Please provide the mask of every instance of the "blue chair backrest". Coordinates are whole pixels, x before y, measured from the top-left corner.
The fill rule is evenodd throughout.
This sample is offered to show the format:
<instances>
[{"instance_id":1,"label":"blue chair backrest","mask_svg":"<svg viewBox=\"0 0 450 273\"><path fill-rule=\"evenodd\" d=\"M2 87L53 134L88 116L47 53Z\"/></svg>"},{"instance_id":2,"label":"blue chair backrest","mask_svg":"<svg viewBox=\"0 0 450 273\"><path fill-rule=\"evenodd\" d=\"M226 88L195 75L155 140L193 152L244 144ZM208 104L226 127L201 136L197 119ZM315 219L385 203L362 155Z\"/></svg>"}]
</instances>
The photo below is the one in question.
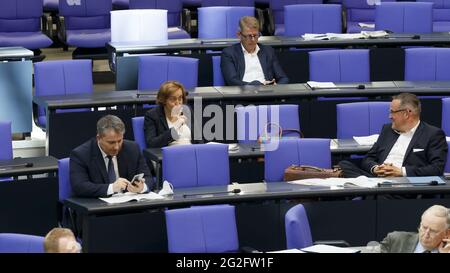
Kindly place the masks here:
<instances>
[{"instance_id":1,"label":"blue chair backrest","mask_svg":"<svg viewBox=\"0 0 450 273\"><path fill-rule=\"evenodd\" d=\"M432 23L433 13L432 9L433 3L415 2L394 2L390 3L382 3L376 6L375 19L375 30L388 30L397 33L430 33L433 31Z\"/></svg>"},{"instance_id":2,"label":"blue chair backrest","mask_svg":"<svg viewBox=\"0 0 450 273\"><path fill-rule=\"evenodd\" d=\"M162 83L168 80L176 80L183 84L186 89L196 88L198 84L198 59L194 58L171 56L139 56L138 87L141 90L147 89L148 90L158 90Z\"/></svg>"},{"instance_id":3,"label":"blue chair backrest","mask_svg":"<svg viewBox=\"0 0 450 273\"><path fill-rule=\"evenodd\" d=\"M11 122L7 121L9 122L0 121L0 160L10 160L13 158L12 143L11 126Z\"/></svg>"},{"instance_id":4,"label":"blue chair backrest","mask_svg":"<svg viewBox=\"0 0 450 273\"><path fill-rule=\"evenodd\" d=\"M225 85L223 77L221 70L220 64L221 60L221 56L212 56L213 72L213 85L216 86L223 86Z\"/></svg>"},{"instance_id":5,"label":"blue chair backrest","mask_svg":"<svg viewBox=\"0 0 450 273\"><path fill-rule=\"evenodd\" d=\"M236 107L237 125L237 138L238 142L255 142L262 135L265 128L268 123L274 123L280 126L284 130L290 129L300 131L299 112L298 105L283 104L285 105L262 105L256 106ZM299 135L293 132L283 133L283 136L288 136L299 137ZM270 125L268 129L273 128Z\"/></svg>"},{"instance_id":6,"label":"blue chair backrest","mask_svg":"<svg viewBox=\"0 0 450 273\"><path fill-rule=\"evenodd\" d=\"M288 5L305 4L322 4L324 0L269 0L269 5L273 15L275 24L283 24L284 22L284 6Z\"/></svg>"},{"instance_id":7,"label":"blue chair backrest","mask_svg":"<svg viewBox=\"0 0 450 273\"><path fill-rule=\"evenodd\" d=\"M443 98L442 101L442 125L441 127L444 132L445 132L446 136L450 136L450 98Z\"/></svg>"},{"instance_id":8,"label":"blue chair backrest","mask_svg":"<svg viewBox=\"0 0 450 273\"><path fill-rule=\"evenodd\" d=\"M170 182L175 188L192 187L212 185L226 185L230 183L228 145L222 144L195 144L193 145L180 145L162 148L162 154L163 158L162 163L163 180Z\"/></svg>"},{"instance_id":9,"label":"blue chair backrest","mask_svg":"<svg viewBox=\"0 0 450 273\"><path fill-rule=\"evenodd\" d=\"M2 0L1 3L2 5L0 9L0 32L35 32L41 30L41 17L43 14L43 0Z\"/></svg>"},{"instance_id":10,"label":"blue chair backrest","mask_svg":"<svg viewBox=\"0 0 450 273\"><path fill-rule=\"evenodd\" d=\"M285 216L285 223L286 241L287 249L292 249L294 248L299 249L310 246L313 244L311 232L307 215L304 207L302 204L298 204L288 210Z\"/></svg>"},{"instance_id":11,"label":"blue chair backrest","mask_svg":"<svg viewBox=\"0 0 450 273\"><path fill-rule=\"evenodd\" d=\"M129 5L129 9L163 9L168 11L167 15L168 27L181 26L181 15L183 4L181 0L169 0L171 1L165 0L130 0Z\"/></svg>"},{"instance_id":12,"label":"blue chair backrest","mask_svg":"<svg viewBox=\"0 0 450 273\"><path fill-rule=\"evenodd\" d=\"M360 23L374 23L375 19L375 5L376 7L375 1L348 0L347 0L343 0L342 3L345 8L346 12L347 32L359 32L363 29L356 24ZM378 2L394 2L397 0L382 0Z\"/></svg>"},{"instance_id":13,"label":"blue chair backrest","mask_svg":"<svg viewBox=\"0 0 450 273\"><path fill-rule=\"evenodd\" d=\"M91 29L105 29L110 28L110 13L112 9L112 0L79 0L79 4L75 1L59 1L59 14L64 17L64 21L66 30Z\"/></svg>"},{"instance_id":14,"label":"blue chair backrest","mask_svg":"<svg viewBox=\"0 0 450 273\"><path fill-rule=\"evenodd\" d=\"M303 139L283 139L278 142L278 148L270 151L265 151L265 158L264 162L265 166L265 182L276 182L283 181L284 170L291 165L309 165L324 168L331 168L331 162L330 139L301 138Z\"/></svg>"},{"instance_id":15,"label":"blue chair backrest","mask_svg":"<svg viewBox=\"0 0 450 273\"><path fill-rule=\"evenodd\" d=\"M239 247L237 228L235 216L235 207L230 205L212 205L208 206L199 206L187 208L168 210L165 211L167 233L168 245L168 249L170 253L209 253L236 252Z\"/></svg>"},{"instance_id":16,"label":"blue chair backrest","mask_svg":"<svg viewBox=\"0 0 450 273\"><path fill-rule=\"evenodd\" d=\"M428 2L433 3L433 32L446 32L450 31L450 0L420 0L420 2Z\"/></svg>"},{"instance_id":17,"label":"blue chair backrest","mask_svg":"<svg viewBox=\"0 0 450 273\"><path fill-rule=\"evenodd\" d=\"M243 6L254 7L255 5L255 0L203 0L201 1L201 5L202 7L221 6Z\"/></svg>"},{"instance_id":18,"label":"blue chair backrest","mask_svg":"<svg viewBox=\"0 0 450 273\"><path fill-rule=\"evenodd\" d=\"M74 94L93 93L92 64L92 60L59 60L57 61L48 61L36 63L34 65L34 71L35 95L38 96L63 95ZM39 116L45 116L45 109L39 106Z\"/></svg>"},{"instance_id":19,"label":"blue chair backrest","mask_svg":"<svg viewBox=\"0 0 450 273\"><path fill-rule=\"evenodd\" d=\"M370 82L369 50L365 49L345 49L343 50L333 50L315 51L309 52L309 56L310 80L314 81L333 82Z\"/></svg>"},{"instance_id":20,"label":"blue chair backrest","mask_svg":"<svg viewBox=\"0 0 450 273\"><path fill-rule=\"evenodd\" d=\"M44 237L32 235L11 233L0 233L0 253L44 253Z\"/></svg>"},{"instance_id":21,"label":"blue chair backrest","mask_svg":"<svg viewBox=\"0 0 450 273\"><path fill-rule=\"evenodd\" d=\"M70 182L70 158L64 158L59 160L58 161L58 173L59 195L59 201L62 202L66 199L72 196L72 188Z\"/></svg>"},{"instance_id":22,"label":"blue chair backrest","mask_svg":"<svg viewBox=\"0 0 450 273\"><path fill-rule=\"evenodd\" d=\"M443 81L450 80L450 48L409 48L405 50L405 80L410 81L417 81L421 80L430 81Z\"/></svg>"},{"instance_id":23,"label":"blue chair backrest","mask_svg":"<svg viewBox=\"0 0 450 273\"><path fill-rule=\"evenodd\" d=\"M140 146L141 150L143 150L147 148L144 132L144 117L140 116L141 117L136 117L132 118L132 124L134 139L136 143Z\"/></svg>"},{"instance_id":24,"label":"blue chair backrest","mask_svg":"<svg viewBox=\"0 0 450 273\"><path fill-rule=\"evenodd\" d=\"M236 38L236 34L239 28L239 21L241 17L246 16L254 16L255 12L255 7L206 7L204 8L198 8L198 37L201 39Z\"/></svg>"},{"instance_id":25,"label":"blue chair backrest","mask_svg":"<svg viewBox=\"0 0 450 273\"><path fill-rule=\"evenodd\" d=\"M285 29L284 36L288 36L297 37L305 34L306 33L342 33L341 5L331 4L324 5L322 4L301 4L299 5L289 5L284 7L284 14L285 18L284 23Z\"/></svg>"},{"instance_id":26,"label":"blue chair backrest","mask_svg":"<svg viewBox=\"0 0 450 273\"><path fill-rule=\"evenodd\" d=\"M390 102L357 102L353 103L336 104L337 128L337 138L344 139L352 138L354 136L367 136L380 133L383 125L390 122L389 113Z\"/></svg>"}]
</instances>

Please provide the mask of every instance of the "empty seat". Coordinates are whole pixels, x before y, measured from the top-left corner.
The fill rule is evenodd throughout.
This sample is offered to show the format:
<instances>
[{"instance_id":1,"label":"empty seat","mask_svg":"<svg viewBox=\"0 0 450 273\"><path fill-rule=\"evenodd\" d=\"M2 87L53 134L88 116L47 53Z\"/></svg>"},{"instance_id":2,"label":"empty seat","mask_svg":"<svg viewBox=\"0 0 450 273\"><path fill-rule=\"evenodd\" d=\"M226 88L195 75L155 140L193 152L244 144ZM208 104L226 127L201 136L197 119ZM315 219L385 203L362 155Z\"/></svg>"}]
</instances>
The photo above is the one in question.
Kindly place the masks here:
<instances>
[{"instance_id":1,"label":"empty seat","mask_svg":"<svg viewBox=\"0 0 450 273\"><path fill-rule=\"evenodd\" d=\"M420 0L420 2L428 2L433 3L433 32L449 32L450 30L450 0Z\"/></svg>"},{"instance_id":2,"label":"empty seat","mask_svg":"<svg viewBox=\"0 0 450 273\"><path fill-rule=\"evenodd\" d=\"M285 27L284 36L301 36L306 33L342 33L341 5L329 4L331 5L315 4L302 4L300 5L288 5L284 7L284 25Z\"/></svg>"},{"instance_id":3,"label":"empty seat","mask_svg":"<svg viewBox=\"0 0 450 273\"><path fill-rule=\"evenodd\" d=\"M2 0L2 6L0 9L0 47L15 46L21 46L33 50L50 46L52 44L52 40L41 32L41 18L43 14L43 4L42 0Z\"/></svg>"},{"instance_id":4,"label":"empty seat","mask_svg":"<svg viewBox=\"0 0 450 273\"><path fill-rule=\"evenodd\" d=\"M362 31L374 31L374 26L373 28L363 27L359 25L360 23L367 24L375 24L375 2L356 0L343 0L342 2L345 8L346 12L346 16L347 32L350 33L358 33ZM381 2L395 2L395 0L381 0Z\"/></svg>"},{"instance_id":5,"label":"empty seat","mask_svg":"<svg viewBox=\"0 0 450 273\"><path fill-rule=\"evenodd\" d=\"M405 50L405 80L410 81L445 81L450 80L450 48L433 48L409 48Z\"/></svg>"},{"instance_id":6,"label":"empty seat","mask_svg":"<svg viewBox=\"0 0 450 273\"><path fill-rule=\"evenodd\" d=\"M44 237L40 236L12 233L0 233L0 253L44 253Z\"/></svg>"},{"instance_id":7,"label":"empty seat","mask_svg":"<svg viewBox=\"0 0 450 273\"><path fill-rule=\"evenodd\" d=\"M202 7L221 6L243 6L254 7L255 5L255 1L253 0L203 0L201 1L201 5Z\"/></svg>"},{"instance_id":8,"label":"empty seat","mask_svg":"<svg viewBox=\"0 0 450 273\"><path fill-rule=\"evenodd\" d=\"M433 29L432 23L433 13L432 9L433 3L415 2L391 2L393 3L386 2L376 6L375 21L375 30L388 30L397 33L431 33Z\"/></svg>"}]
</instances>

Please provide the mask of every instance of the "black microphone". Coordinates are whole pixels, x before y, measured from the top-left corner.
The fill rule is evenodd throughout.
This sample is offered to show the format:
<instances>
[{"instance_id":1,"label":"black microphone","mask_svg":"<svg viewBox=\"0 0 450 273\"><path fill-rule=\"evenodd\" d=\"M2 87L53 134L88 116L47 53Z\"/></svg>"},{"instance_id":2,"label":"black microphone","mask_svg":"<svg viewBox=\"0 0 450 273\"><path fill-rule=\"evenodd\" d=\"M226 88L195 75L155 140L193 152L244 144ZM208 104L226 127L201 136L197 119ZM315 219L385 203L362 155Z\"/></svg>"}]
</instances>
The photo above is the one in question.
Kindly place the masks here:
<instances>
[{"instance_id":1,"label":"black microphone","mask_svg":"<svg viewBox=\"0 0 450 273\"><path fill-rule=\"evenodd\" d=\"M227 191L211 192L207 193L209 192L199 193L187 194L183 194L184 199L185 198L190 196L203 195L219 194L228 193L232 193L237 194L241 192L241 189L233 189L235 190Z\"/></svg>"},{"instance_id":2,"label":"black microphone","mask_svg":"<svg viewBox=\"0 0 450 273\"><path fill-rule=\"evenodd\" d=\"M390 187L398 185L402 185L421 186L434 186L439 185L438 181L432 180L434 181L419 183L413 183L409 182L405 183L396 183L386 182L378 183L378 187Z\"/></svg>"},{"instance_id":3,"label":"black microphone","mask_svg":"<svg viewBox=\"0 0 450 273\"><path fill-rule=\"evenodd\" d=\"M0 169L8 169L12 168L27 167L27 168L29 167L33 167L33 163L29 162L25 163L18 164L4 165L0 165Z\"/></svg>"}]
</instances>

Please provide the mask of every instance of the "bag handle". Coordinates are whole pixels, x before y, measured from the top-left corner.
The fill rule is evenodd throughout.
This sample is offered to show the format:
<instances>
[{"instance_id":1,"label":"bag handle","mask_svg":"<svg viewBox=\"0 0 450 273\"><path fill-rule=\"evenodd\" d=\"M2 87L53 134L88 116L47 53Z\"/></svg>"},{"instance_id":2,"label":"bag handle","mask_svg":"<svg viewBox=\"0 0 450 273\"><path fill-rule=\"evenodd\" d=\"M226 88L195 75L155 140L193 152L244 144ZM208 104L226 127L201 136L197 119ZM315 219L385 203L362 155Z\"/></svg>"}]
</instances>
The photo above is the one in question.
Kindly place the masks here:
<instances>
[{"instance_id":1,"label":"bag handle","mask_svg":"<svg viewBox=\"0 0 450 273\"><path fill-rule=\"evenodd\" d=\"M323 172L323 169L318 167L307 165L303 165L297 166L299 165L292 165L290 166L296 169L301 168L313 170L320 172Z\"/></svg>"}]
</instances>

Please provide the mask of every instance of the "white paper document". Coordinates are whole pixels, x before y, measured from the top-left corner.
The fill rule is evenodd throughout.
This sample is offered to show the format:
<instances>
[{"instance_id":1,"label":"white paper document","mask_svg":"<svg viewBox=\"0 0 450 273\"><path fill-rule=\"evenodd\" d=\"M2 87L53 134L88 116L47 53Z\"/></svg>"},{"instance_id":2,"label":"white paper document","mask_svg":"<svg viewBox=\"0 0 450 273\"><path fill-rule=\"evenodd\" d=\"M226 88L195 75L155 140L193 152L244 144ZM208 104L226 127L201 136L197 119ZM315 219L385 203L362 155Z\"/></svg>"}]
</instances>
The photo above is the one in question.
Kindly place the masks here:
<instances>
[{"instance_id":1,"label":"white paper document","mask_svg":"<svg viewBox=\"0 0 450 273\"><path fill-rule=\"evenodd\" d=\"M286 249L286 250L270 251L266 253L305 253L305 252L298 249Z\"/></svg>"},{"instance_id":2,"label":"white paper document","mask_svg":"<svg viewBox=\"0 0 450 273\"><path fill-rule=\"evenodd\" d=\"M376 142L379 136L379 134L373 134L375 135L366 136L362 136L358 137L354 136L353 139L360 145L374 145Z\"/></svg>"},{"instance_id":3,"label":"white paper document","mask_svg":"<svg viewBox=\"0 0 450 273\"><path fill-rule=\"evenodd\" d=\"M329 88L336 88L336 85L332 82L324 82L308 81L307 84L311 89Z\"/></svg>"},{"instance_id":4,"label":"white paper document","mask_svg":"<svg viewBox=\"0 0 450 273\"><path fill-rule=\"evenodd\" d=\"M446 136L446 141L449 142L450 142L450 137L448 136Z\"/></svg>"},{"instance_id":5,"label":"white paper document","mask_svg":"<svg viewBox=\"0 0 450 273\"><path fill-rule=\"evenodd\" d=\"M287 183L295 184L311 186L319 186L343 188L346 187L354 187L373 188L378 187L378 183L389 182L393 182L384 178L371 178L364 176L360 176L356 178L327 178L325 179L315 178L290 181Z\"/></svg>"},{"instance_id":6,"label":"white paper document","mask_svg":"<svg viewBox=\"0 0 450 273\"><path fill-rule=\"evenodd\" d=\"M116 194L110 197L106 198L98 198L101 200L106 202L110 204L113 204L124 203L132 201L151 200L155 200L164 199L164 197L156 193L152 192L147 193L143 194L131 193L132 192L127 192L123 194Z\"/></svg>"},{"instance_id":7,"label":"white paper document","mask_svg":"<svg viewBox=\"0 0 450 273\"><path fill-rule=\"evenodd\" d=\"M373 23L364 23L360 22L359 24L358 22L358 26L362 28L370 28L374 29L375 28L375 24Z\"/></svg>"},{"instance_id":8,"label":"white paper document","mask_svg":"<svg viewBox=\"0 0 450 273\"><path fill-rule=\"evenodd\" d=\"M301 249L301 251L312 253L357 253L361 251L349 248L338 247L334 246L319 244Z\"/></svg>"}]
</instances>

